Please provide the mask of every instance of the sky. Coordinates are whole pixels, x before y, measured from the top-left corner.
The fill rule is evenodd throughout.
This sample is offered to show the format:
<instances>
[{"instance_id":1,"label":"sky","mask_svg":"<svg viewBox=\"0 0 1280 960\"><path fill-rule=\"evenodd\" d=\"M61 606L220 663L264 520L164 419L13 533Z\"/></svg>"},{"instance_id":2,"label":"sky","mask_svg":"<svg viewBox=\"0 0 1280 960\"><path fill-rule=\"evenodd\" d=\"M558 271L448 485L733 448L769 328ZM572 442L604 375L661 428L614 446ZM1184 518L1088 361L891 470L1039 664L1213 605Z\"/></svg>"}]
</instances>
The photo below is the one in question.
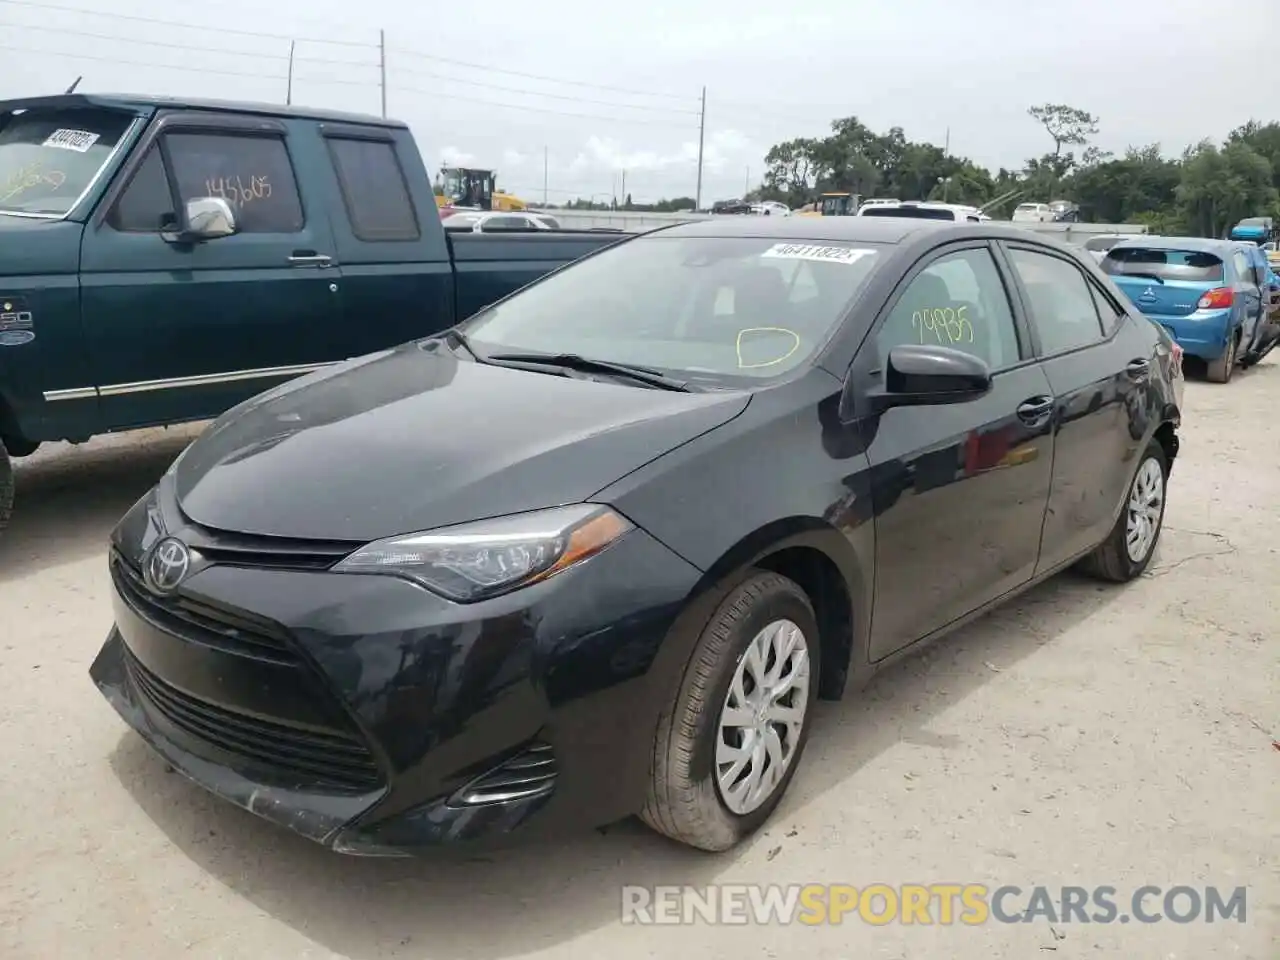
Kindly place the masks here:
<instances>
[{"instance_id":1,"label":"sky","mask_svg":"<svg viewBox=\"0 0 1280 960\"><path fill-rule=\"evenodd\" d=\"M1157 141L1171 155L1206 137L1218 139L1247 120L1280 120L1279 0L884 0L811 0L795 5L739 0L656 0L648 5L561 0L487 0L436 5L398 0L220 0L216 5L174 0L0 0L0 99L60 92L82 74L80 90L285 102L291 38L294 43L293 103L380 114L380 30L385 32L387 114L410 124L431 173L446 162L496 169L499 186L532 202L631 195L638 202L695 194L702 90L706 90L702 202L735 197L760 181L769 146L795 137L824 135L835 117L856 116L878 132L900 125L910 139L931 140L991 168L1017 168L1053 144L1026 112L1034 103L1067 103L1101 118L1095 145L1114 152Z\"/></svg>"}]
</instances>

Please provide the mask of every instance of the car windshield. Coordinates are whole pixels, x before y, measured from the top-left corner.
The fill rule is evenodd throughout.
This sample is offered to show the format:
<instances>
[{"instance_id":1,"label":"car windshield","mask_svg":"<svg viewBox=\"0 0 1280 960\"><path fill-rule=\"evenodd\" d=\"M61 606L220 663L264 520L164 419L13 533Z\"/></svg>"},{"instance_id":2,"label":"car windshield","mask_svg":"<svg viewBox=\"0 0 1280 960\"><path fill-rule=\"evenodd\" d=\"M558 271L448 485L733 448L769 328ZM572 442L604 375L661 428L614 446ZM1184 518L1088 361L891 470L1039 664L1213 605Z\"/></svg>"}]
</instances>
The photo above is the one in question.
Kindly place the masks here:
<instances>
[{"instance_id":1,"label":"car windshield","mask_svg":"<svg viewBox=\"0 0 1280 960\"><path fill-rule=\"evenodd\" d=\"M1134 275L1164 279L1200 282L1222 281L1224 277L1224 263L1216 254L1202 251L1138 247L1114 247L1100 263L1106 273L1117 276Z\"/></svg>"},{"instance_id":2,"label":"car windshield","mask_svg":"<svg viewBox=\"0 0 1280 960\"><path fill-rule=\"evenodd\" d=\"M57 215L67 214L101 170L133 119L129 114L111 110L77 108L73 109L30 109L0 115L0 212Z\"/></svg>"},{"instance_id":3,"label":"car windshield","mask_svg":"<svg viewBox=\"0 0 1280 960\"><path fill-rule=\"evenodd\" d=\"M649 367L680 378L736 385L780 377L804 364L827 342L852 299L860 292L878 259L879 245L768 238L688 238L651 236L628 241L574 264L473 317L461 328L480 356L507 353L575 354L589 359Z\"/></svg>"}]
</instances>

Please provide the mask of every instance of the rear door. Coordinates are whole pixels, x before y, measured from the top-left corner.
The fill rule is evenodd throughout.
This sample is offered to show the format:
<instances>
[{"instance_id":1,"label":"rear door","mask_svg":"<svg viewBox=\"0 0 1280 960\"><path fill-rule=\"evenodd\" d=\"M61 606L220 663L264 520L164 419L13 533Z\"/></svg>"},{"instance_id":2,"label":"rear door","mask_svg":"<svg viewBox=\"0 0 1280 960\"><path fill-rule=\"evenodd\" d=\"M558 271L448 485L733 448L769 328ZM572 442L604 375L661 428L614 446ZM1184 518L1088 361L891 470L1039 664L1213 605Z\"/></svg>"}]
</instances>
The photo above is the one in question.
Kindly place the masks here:
<instances>
[{"instance_id":1,"label":"rear door","mask_svg":"<svg viewBox=\"0 0 1280 960\"><path fill-rule=\"evenodd\" d=\"M172 113L156 122L86 229L82 247L81 298L85 333L105 427L119 429L159 422L210 417L271 386L335 359L328 346L340 317L333 263L333 241L323 201L312 180L300 175L299 126L279 120L204 113ZM173 243L162 237L162 227L173 227L188 200L209 196L226 198L238 218L238 234L200 243Z\"/></svg>"},{"instance_id":2,"label":"rear door","mask_svg":"<svg viewBox=\"0 0 1280 960\"><path fill-rule=\"evenodd\" d=\"M1030 322L1035 347L1052 388L1054 444L1052 486L1045 515L1037 576L1060 566L1100 543L1111 529L1129 484L1129 473L1145 433L1141 394L1156 358L1148 353L1150 344L1123 321L1125 311L1068 256L1040 245L1006 242L1001 245L1016 278L1022 306Z\"/></svg>"},{"instance_id":3,"label":"rear door","mask_svg":"<svg viewBox=\"0 0 1280 960\"><path fill-rule=\"evenodd\" d=\"M407 129L394 127L324 124L319 128L324 141L325 177L331 192L336 247L342 263L343 348L348 356L357 356L427 336L454 324L454 279L449 247L439 221L429 178Z\"/></svg>"},{"instance_id":4,"label":"rear door","mask_svg":"<svg viewBox=\"0 0 1280 960\"><path fill-rule=\"evenodd\" d=\"M1053 453L1049 428L1052 399L1049 381L1033 358L1025 329L1019 330L1006 283L986 242L968 242L945 246L915 267L883 313L855 359L853 377L883 378L884 359L892 347L905 343L935 343L974 353L989 363L994 372L992 391L978 400L952 405L894 408L867 425L875 526L876 555L871 650L877 660L947 624L1028 581L1035 570L1050 484Z\"/></svg>"},{"instance_id":5,"label":"rear door","mask_svg":"<svg viewBox=\"0 0 1280 960\"><path fill-rule=\"evenodd\" d=\"M1264 268L1265 259L1261 251L1251 252L1236 250L1232 258L1236 276L1234 285L1237 297L1240 299L1243 331L1241 342L1241 353L1252 347L1262 315L1263 293L1262 287L1267 283Z\"/></svg>"}]
</instances>

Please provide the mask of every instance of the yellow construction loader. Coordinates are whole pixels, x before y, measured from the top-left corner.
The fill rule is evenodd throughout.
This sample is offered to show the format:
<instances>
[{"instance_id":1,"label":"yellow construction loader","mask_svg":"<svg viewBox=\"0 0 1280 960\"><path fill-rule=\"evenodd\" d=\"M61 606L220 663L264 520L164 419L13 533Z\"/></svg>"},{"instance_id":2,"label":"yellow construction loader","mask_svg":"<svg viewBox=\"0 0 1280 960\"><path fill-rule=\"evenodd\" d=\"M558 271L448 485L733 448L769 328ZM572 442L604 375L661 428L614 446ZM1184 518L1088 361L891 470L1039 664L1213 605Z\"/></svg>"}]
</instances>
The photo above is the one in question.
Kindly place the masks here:
<instances>
[{"instance_id":1,"label":"yellow construction loader","mask_svg":"<svg viewBox=\"0 0 1280 960\"><path fill-rule=\"evenodd\" d=\"M446 210L475 210L514 211L527 209L527 204L518 197L499 191L496 185L496 173L492 170L458 167L442 167L436 182L436 202L442 213Z\"/></svg>"}]
</instances>

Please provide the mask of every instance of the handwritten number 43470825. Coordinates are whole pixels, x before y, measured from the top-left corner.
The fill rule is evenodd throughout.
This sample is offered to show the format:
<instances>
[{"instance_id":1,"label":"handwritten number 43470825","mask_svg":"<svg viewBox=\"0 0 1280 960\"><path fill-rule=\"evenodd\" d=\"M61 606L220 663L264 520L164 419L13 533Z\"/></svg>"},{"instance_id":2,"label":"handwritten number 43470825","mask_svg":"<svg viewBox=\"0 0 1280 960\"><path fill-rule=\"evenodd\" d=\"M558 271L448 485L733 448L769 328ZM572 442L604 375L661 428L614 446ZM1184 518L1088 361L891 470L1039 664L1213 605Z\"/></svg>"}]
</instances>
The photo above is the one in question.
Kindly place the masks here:
<instances>
[{"instance_id":1,"label":"handwritten number 43470825","mask_svg":"<svg viewBox=\"0 0 1280 960\"><path fill-rule=\"evenodd\" d=\"M926 343L928 333L940 344L974 343L974 328L966 316L967 306L962 306L957 309L949 308L928 308L915 311L912 316L912 326L917 330L920 344Z\"/></svg>"},{"instance_id":2,"label":"handwritten number 43470825","mask_svg":"<svg viewBox=\"0 0 1280 960\"><path fill-rule=\"evenodd\" d=\"M245 206L257 200L265 199L271 197L271 186L266 176L251 176L247 182L238 176L233 178L211 178L206 181L206 188L209 196L222 197L234 206Z\"/></svg>"}]
</instances>

